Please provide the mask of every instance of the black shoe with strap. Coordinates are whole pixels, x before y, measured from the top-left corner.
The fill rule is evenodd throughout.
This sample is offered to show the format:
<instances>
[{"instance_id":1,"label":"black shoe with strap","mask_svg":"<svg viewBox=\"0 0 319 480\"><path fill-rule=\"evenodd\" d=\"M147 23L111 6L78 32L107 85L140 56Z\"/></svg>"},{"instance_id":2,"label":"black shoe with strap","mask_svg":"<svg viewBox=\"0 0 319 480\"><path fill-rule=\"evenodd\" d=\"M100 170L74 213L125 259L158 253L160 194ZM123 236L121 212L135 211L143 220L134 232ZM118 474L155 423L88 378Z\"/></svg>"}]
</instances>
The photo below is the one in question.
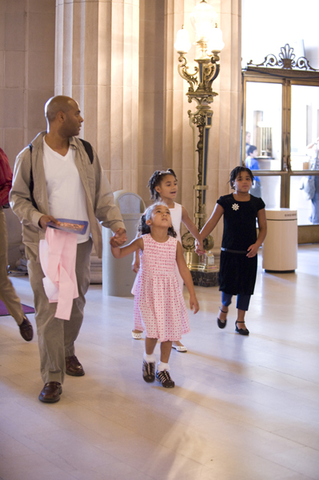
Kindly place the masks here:
<instances>
[{"instance_id":1,"label":"black shoe with strap","mask_svg":"<svg viewBox=\"0 0 319 480\"><path fill-rule=\"evenodd\" d=\"M245 322L243 321L236 321L235 324L235 330L238 334L246 336L250 335L249 334L249 330L247 328L241 329L243 328L238 328L238 324L244 324L245 326Z\"/></svg>"},{"instance_id":2,"label":"black shoe with strap","mask_svg":"<svg viewBox=\"0 0 319 480\"><path fill-rule=\"evenodd\" d=\"M222 329L226 327L227 322L227 318L226 318L223 320L222 320L218 317L217 316L217 321L218 327ZM227 311L229 310L225 311L221 308L219 308L220 312L225 313L223 314L227 314L229 312Z\"/></svg>"}]
</instances>

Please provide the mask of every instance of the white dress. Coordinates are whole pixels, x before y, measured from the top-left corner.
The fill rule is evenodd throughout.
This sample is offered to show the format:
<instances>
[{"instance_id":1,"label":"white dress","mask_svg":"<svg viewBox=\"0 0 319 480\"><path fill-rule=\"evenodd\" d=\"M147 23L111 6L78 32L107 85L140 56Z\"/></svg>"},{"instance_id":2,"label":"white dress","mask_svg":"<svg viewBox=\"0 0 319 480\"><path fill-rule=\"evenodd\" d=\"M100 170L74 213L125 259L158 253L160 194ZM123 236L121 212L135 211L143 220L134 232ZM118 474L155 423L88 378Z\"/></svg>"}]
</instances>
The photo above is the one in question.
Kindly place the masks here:
<instances>
[{"instance_id":1,"label":"white dress","mask_svg":"<svg viewBox=\"0 0 319 480\"><path fill-rule=\"evenodd\" d=\"M175 202L174 204L174 208L169 208L170 212L173 226L175 231L177 234L177 238L181 243L180 224L181 226L182 216L182 205L179 204Z\"/></svg>"},{"instance_id":2,"label":"white dress","mask_svg":"<svg viewBox=\"0 0 319 480\"><path fill-rule=\"evenodd\" d=\"M169 208L170 212L173 226L175 231L177 234L177 239L181 244L181 238L180 229L182 218L182 205L179 204L175 202L174 204L174 208ZM183 285L184 283L179 271L177 264L176 263L177 276L180 287L183 292Z\"/></svg>"}]
</instances>

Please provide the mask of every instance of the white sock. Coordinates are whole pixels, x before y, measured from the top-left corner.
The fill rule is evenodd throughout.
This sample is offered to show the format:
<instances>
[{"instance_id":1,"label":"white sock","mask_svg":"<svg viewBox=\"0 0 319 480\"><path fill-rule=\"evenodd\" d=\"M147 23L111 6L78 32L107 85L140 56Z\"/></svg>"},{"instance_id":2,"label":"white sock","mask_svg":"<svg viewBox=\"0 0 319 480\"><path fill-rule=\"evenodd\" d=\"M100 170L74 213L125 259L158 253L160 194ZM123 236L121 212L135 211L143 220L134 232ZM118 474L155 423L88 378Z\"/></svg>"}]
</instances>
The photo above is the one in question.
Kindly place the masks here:
<instances>
[{"instance_id":1,"label":"white sock","mask_svg":"<svg viewBox=\"0 0 319 480\"><path fill-rule=\"evenodd\" d=\"M170 364L166 363L159 361L157 367L157 371L161 372L162 371L166 370L169 371L170 369L169 365Z\"/></svg>"},{"instance_id":2,"label":"white sock","mask_svg":"<svg viewBox=\"0 0 319 480\"><path fill-rule=\"evenodd\" d=\"M149 355L144 352L143 357L144 360L148 363L154 363L156 362L156 358L154 354Z\"/></svg>"}]
</instances>

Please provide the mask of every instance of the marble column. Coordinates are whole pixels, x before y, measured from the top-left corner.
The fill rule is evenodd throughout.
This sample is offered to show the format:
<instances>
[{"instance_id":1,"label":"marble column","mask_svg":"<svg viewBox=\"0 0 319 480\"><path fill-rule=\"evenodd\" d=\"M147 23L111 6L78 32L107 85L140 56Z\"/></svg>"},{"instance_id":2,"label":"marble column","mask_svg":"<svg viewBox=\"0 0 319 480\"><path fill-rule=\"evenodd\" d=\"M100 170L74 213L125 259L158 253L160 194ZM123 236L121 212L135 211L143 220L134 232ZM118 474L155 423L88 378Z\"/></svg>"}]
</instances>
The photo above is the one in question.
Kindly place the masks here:
<instances>
[{"instance_id":1,"label":"marble column","mask_svg":"<svg viewBox=\"0 0 319 480\"><path fill-rule=\"evenodd\" d=\"M147 204L151 203L149 191L147 187L148 181L153 172L158 169L160 170L165 167L165 158L163 158L164 124L163 116L164 108L164 69L165 65L164 48L165 39L164 20L165 2L161 0L140 0L140 22L139 57L140 61L139 82L139 145L138 178L138 192Z\"/></svg>"},{"instance_id":2,"label":"marble column","mask_svg":"<svg viewBox=\"0 0 319 480\"><path fill-rule=\"evenodd\" d=\"M139 25L139 0L133 0L73 0L56 0L56 47L55 70L55 93L69 95L79 101L84 118L84 123L81 135L95 147L114 191L121 189L136 191L137 187L138 121Z\"/></svg>"},{"instance_id":3,"label":"marble column","mask_svg":"<svg viewBox=\"0 0 319 480\"><path fill-rule=\"evenodd\" d=\"M122 190L137 192L138 130L138 121L139 41L139 0L56 0L56 46L55 69L55 94L63 94L71 96L79 102L84 120L81 136L92 143L98 154L104 170L111 184L113 191ZM91 283L102 283L102 262L93 251L91 257Z\"/></svg>"}]
</instances>

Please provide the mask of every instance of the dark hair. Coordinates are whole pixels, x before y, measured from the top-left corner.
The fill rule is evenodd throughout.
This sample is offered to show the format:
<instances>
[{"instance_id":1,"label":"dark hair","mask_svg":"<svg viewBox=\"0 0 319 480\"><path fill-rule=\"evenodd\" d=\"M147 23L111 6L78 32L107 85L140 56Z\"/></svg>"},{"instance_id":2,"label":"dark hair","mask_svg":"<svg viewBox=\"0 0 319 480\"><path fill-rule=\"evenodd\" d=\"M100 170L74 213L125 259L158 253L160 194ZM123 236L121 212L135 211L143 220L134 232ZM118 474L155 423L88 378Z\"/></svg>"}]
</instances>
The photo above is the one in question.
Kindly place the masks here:
<instances>
[{"instance_id":1,"label":"dark hair","mask_svg":"<svg viewBox=\"0 0 319 480\"><path fill-rule=\"evenodd\" d=\"M257 151L257 147L253 145L250 145L247 150L247 155L248 155L252 154L256 149Z\"/></svg>"},{"instance_id":2,"label":"dark hair","mask_svg":"<svg viewBox=\"0 0 319 480\"><path fill-rule=\"evenodd\" d=\"M150 191L152 200L158 200L160 197L159 193L156 191L156 187L161 183L165 176L170 175L174 176L177 181L177 178L175 172L171 169L167 169L166 171L162 171L158 170L153 173L149 180L148 185L147 185Z\"/></svg>"},{"instance_id":3,"label":"dark hair","mask_svg":"<svg viewBox=\"0 0 319 480\"><path fill-rule=\"evenodd\" d=\"M253 182L254 176L249 168L242 166L237 166L231 171L230 176L229 182L230 184L232 189L234 189L234 181L236 180L237 176L243 172L247 172Z\"/></svg>"},{"instance_id":4,"label":"dark hair","mask_svg":"<svg viewBox=\"0 0 319 480\"><path fill-rule=\"evenodd\" d=\"M158 205L163 205L168 208L166 204L163 202L156 202L146 209L144 213L142 214L138 228L138 232L142 235L147 234L151 232L150 226L145 222L150 219L153 211ZM174 239L177 235L176 231L174 230L173 226L172 226L168 228L168 235L174 237Z\"/></svg>"}]
</instances>

